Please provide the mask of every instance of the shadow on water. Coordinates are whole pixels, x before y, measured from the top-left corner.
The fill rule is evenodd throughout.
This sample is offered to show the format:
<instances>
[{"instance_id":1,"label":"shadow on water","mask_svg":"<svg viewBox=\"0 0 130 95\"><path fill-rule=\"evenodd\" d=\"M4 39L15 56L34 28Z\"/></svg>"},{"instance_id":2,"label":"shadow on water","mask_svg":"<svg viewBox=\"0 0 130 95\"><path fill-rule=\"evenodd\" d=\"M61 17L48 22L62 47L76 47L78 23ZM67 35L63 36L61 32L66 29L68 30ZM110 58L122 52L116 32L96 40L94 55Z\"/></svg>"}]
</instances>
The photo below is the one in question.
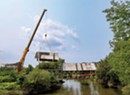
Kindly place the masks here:
<instances>
[{"instance_id":1,"label":"shadow on water","mask_svg":"<svg viewBox=\"0 0 130 95\"><path fill-rule=\"evenodd\" d=\"M81 81L75 80L65 80L65 83L63 83L62 87L60 87L62 88L53 93L47 94L45 95L122 95L119 91L114 89L108 88L104 88L100 85L97 83L91 81L87 83L89 84L87 85L83 85L79 82Z\"/></svg>"}]
</instances>

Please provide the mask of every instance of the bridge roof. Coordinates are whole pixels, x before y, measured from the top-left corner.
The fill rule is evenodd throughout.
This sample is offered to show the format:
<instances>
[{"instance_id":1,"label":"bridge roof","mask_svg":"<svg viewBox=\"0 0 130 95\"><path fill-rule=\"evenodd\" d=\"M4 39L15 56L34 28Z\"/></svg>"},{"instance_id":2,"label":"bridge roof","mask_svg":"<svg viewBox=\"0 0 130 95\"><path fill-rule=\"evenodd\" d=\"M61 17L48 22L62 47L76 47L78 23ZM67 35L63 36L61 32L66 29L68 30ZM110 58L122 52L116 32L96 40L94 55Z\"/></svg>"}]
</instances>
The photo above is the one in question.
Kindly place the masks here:
<instances>
[{"instance_id":1,"label":"bridge roof","mask_svg":"<svg viewBox=\"0 0 130 95\"><path fill-rule=\"evenodd\" d=\"M97 69L95 63L91 62L91 63L84 62L82 63L72 64L64 63L63 66L63 71L95 71Z\"/></svg>"}]
</instances>

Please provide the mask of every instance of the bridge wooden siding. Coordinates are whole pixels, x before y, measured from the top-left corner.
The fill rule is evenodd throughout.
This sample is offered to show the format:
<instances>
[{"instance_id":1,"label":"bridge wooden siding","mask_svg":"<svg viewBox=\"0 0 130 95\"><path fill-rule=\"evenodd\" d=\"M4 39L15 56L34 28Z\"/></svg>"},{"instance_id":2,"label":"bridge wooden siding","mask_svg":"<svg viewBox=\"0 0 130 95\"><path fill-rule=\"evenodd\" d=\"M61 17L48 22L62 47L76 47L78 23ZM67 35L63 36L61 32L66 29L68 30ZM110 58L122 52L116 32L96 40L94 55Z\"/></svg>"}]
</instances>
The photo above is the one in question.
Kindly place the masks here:
<instances>
[{"instance_id":1,"label":"bridge wooden siding","mask_svg":"<svg viewBox=\"0 0 130 95\"><path fill-rule=\"evenodd\" d=\"M90 77L91 76L95 76L96 72L95 74L97 68L96 65L96 63L92 62L91 63L85 62L81 63L74 64L64 63L62 67L62 68L61 72L62 70L62 75L69 78L86 78L86 76Z\"/></svg>"},{"instance_id":2,"label":"bridge wooden siding","mask_svg":"<svg viewBox=\"0 0 130 95\"><path fill-rule=\"evenodd\" d=\"M82 62L84 63L80 63L74 64L64 63L62 69L64 71L96 71L97 67L96 69L96 63L90 62L92 63Z\"/></svg>"}]
</instances>

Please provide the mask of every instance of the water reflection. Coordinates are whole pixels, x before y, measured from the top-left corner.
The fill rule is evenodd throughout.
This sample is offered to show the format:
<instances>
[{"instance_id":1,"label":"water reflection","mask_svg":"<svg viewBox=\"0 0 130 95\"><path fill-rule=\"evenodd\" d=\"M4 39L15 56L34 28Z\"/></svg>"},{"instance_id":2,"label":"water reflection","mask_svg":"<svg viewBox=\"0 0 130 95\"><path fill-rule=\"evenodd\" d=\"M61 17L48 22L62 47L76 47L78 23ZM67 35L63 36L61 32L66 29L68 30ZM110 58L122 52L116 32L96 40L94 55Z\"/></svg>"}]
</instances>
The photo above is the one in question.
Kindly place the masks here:
<instances>
[{"instance_id":1,"label":"water reflection","mask_svg":"<svg viewBox=\"0 0 130 95\"><path fill-rule=\"evenodd\" d=\"M98 89L98 86L94 87L94 83L92 82L89 83L90 91L91 95L99 95L99 93L97 89Z\"/></svg>"},{"instance_id":2,"label":"water reflection","mask_svg":"<svg viewBox=\"0 0 130 95\"><path fill-rule=\"evenodd\" d=\"M82 95L81 92L81 86L80 82L73 80L65 80L65 83L63 84L63 88L67 88L67 89L70 93L70 90L73 94L74 95Z\"/></svg>"},{"instance_id":3,"label":"water reflection","mask_svg":"<svg viewBox=\"0 0 130 95\"><path fill-rule=\"evenodd\" d=\"M90 81L88 84L89 85L84 85L79 82L81 81L73 80L65 80L65 82L61 88L62 89L60 89L57 91L53 93L45 94L48 95L123 95L117 90L116 90L108 88L106 89L102 87L102 86L95 82Z\"/></svg>"}]
</instances>

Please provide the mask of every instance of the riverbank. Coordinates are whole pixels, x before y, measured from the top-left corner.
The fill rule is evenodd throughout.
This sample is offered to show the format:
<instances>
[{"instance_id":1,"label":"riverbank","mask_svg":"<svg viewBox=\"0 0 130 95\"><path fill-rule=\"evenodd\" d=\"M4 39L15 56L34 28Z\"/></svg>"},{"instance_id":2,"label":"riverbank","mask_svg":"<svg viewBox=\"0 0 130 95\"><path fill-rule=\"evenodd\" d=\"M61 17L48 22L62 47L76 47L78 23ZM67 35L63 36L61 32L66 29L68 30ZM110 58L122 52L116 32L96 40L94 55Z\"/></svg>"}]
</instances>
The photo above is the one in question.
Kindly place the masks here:
<instances>
[{"instance_id":1,"label":"riverbank","mask_svg":"<svg viewBox=\"0 0 130 95\"><path fill-rule=\"evenodd\" d=\"M50 91L49 93L45 94L40 94L41 95L122 95L121 91L117 89L109 88L105 88L101 85L95 81L89 80L84 80L80 81L82 80L76 80L71 79L67 80L64 80L64 82L61 87L61 88L58 89L54 91ZM0 95L25 95L22 90L0 90L1 94L0 92ZM35 95L39 95L39 94L35 94Z\"/></svg>"},{"instance_id":2,"label":"riverbank","mask_svg":"<svg viewBox=\"0 0 130 95\"><path fill-rule=\"evenodd\" d=\"M0 95L23 95L23 94L22 90L0 90Z\"/></svg>"}]
</instances>

